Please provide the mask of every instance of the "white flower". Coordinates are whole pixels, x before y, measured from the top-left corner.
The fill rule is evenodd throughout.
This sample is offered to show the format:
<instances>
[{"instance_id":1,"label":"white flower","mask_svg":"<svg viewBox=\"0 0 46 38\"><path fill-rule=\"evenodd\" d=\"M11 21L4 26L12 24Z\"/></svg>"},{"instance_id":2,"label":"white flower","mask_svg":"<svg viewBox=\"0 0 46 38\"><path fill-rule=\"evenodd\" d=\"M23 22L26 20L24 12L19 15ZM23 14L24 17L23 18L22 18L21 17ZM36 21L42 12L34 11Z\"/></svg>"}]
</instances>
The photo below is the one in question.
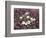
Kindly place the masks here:
<instances>
[{"instance_id":1,"label":"white flower","mask_svg":"<svg viewBox=\"0 0 46 38\"><path fill-rule=\"evenodd\" d=\"M25 21L22 21L22 24L25 24Z\"/></svg>"},{"instance_id":2,"label":"white flower","mask_svg":"<svg viewBox=\"0 0 46 38\"><path fill-rule=\"evenodd\" d=\"M29 12L26 12L25 15L29 14Z\"/></svg>"},{"instance_id":3,"label":"white flower","mask_svg":"<svg viewBox=\"0 0 46 38\"><path fill-rule=\"evenodd\" d=\"M19 17L21 19L24 17Z\"/></svg>"},{"instance_id":4,"label":"white flower","mask_svg":"<svg viewBox=\"0 0 46 38\"><path fill-rule=\"evenodd\" d=\"M24 24L27 25L27 23Z\"/></svg>"},{"instance_id":5,"label":"white flower","mask_svg":"<svg viewBox=\"0 0 46 38\"><path fill-rule=\"evenodd\" d=\"M29 20L25 23L30 24L30 21Z\"/></svg>"},{"instance_id":6,"label":"white flower","mask_svg":"<svg viewBox=\"0 0 46 38\"><path fill-rule=\"evenodd\" d=\"M37 20L34 18L30 18L31 22Z\"/></svg>"},{"instance_id":7,"label":"white flower","mask_svg":"<svg viewBox=\"0 0 46 38\"><path fill-rule=\"evenodd\" d=\"M35 21L37 19L34 18L33 20Z\"/></svg>"},{"instance_id":8,"label":"white flower","mask_svg":"<svg viewBox=\"0 0 46 38\"><path fill-rule=\"evenodd\" d=\"M31 21L33 18L30 18Z\"/></svg>"},{"instance_id":9,"label":"white flower","mask_svg":"<svg viewBox=\"0 0 46 38\"><path fill-rule=\"evenodd\" d=\"M30 16L25 17L28 18L30 18Z\"/></svg>"}]
</instances>

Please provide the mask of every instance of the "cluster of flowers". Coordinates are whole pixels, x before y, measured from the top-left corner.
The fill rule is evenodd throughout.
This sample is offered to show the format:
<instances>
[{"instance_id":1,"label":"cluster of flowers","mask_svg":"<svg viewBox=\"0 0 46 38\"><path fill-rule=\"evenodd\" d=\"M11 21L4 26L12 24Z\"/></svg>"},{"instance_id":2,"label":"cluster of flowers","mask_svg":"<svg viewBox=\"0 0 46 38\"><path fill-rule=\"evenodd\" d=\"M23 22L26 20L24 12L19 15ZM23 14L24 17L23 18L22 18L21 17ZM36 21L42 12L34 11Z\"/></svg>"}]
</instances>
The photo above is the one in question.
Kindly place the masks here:
<instances>
[{"instance_id":1,"label":"cluster of flowers","mask_svg":"<svg viewBox=\"0 0 46 38\"><path fill-rule=\"evenodd\" d=\"M39 10L37 9L31 9L19 8L15 8L14 11L14 29L34 29L39 28Z\"/></svg>"}]
</instances>

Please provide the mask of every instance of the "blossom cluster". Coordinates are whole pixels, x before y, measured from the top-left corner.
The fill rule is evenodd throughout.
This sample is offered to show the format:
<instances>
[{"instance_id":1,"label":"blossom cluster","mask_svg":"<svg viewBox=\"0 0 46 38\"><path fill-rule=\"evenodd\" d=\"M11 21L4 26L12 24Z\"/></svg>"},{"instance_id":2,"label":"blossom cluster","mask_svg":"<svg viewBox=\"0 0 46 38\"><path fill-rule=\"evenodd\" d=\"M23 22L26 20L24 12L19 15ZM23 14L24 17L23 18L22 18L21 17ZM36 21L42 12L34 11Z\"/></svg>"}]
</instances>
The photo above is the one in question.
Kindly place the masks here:
<instances>
[{"instance_id":1,"label":"blossom cluster","mask_svg":"<svg viewBox=\"0 0 46 38\"><path fill-rule=\"evenodd\" d=\"M39 9L32 9L20 8L14 8L14 29L38 29L39 27Z\"/></svg>"}]
</instances>

